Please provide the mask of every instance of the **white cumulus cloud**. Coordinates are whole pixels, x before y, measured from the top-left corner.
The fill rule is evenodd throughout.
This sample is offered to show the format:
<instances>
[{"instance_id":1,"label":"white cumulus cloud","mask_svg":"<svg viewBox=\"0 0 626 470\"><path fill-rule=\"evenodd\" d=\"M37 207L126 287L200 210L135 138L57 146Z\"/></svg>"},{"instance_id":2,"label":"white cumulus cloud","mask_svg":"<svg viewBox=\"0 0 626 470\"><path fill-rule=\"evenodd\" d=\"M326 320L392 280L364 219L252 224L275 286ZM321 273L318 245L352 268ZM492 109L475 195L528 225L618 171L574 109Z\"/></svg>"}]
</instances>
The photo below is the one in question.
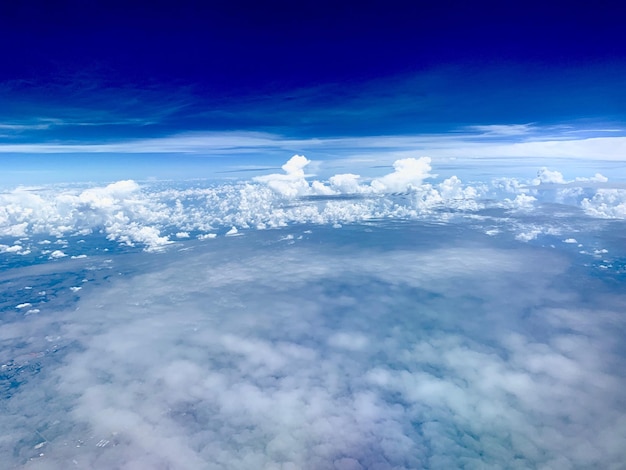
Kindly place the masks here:
<instances>
[{"instance_id":1,"label":"white cumulus cloud","mask_svg":"<svg viewBox=\"0 0 626 470\"><path fill-rule=\"evenodd\" d=\"M372 181L371 186L377 192L402 192L417 188L422 184L423 180L432 177L430 173L431 167L431 159L427 157L422 157L418 159L412 158L401 159L394 162L394 172Z\"/></svg>"}]
</instances>

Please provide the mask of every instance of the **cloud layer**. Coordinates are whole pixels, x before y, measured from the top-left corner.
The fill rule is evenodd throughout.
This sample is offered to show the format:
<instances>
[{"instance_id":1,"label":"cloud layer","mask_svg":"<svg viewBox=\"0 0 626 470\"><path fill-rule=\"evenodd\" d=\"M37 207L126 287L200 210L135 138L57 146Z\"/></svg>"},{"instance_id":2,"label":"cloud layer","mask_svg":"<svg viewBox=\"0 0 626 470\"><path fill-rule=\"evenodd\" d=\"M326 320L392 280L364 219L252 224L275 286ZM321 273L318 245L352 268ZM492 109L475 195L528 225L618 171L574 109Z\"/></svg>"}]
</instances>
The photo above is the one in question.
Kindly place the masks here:
<instances>
[{"instance_id":1,"label":"cloud layer","mask_svg":"<svg viewBox=\"0 0 626 470\"><path fill-rule=\"evenodd\" d=\"M195 243L185 250L112 257L109 264L85 260L68 260L67 269L92 266L99 279L88 282L77 304L24 317L3 327L4 354L3 373L12 377L14 387L5 391L0 450L11 466L39 469L82 468L283 468L287 469L496 468L619 468L624 458L622 442L626 436L623 366L624 293L609 290L591 273L571 269L575 257L510 241L498 247L468 224L458 230L416 222L406 225L334 230L330 228L252 232L245 237L220 237L209 244ZM42 267L35 267L23 278L13 275L14 281L39 288L31 282L51 283Z\"/></svg>"},{"instance_id":2,"label":"cloud layer","mask_svg":"<svg viewBox=\"0 0 626 470\"><path fill-rule=\"evenodd\" d=\"M68 186L20 187L0 193L0 253L44 258L53 257L56 250L74 256L88 254L85 238L105 238L114 243L157 250L185 238L207 239L224 234L234 227L239 230L282 227L294 224L340 225L358 222L394 219L445 221L462 218L480 218L490 233L512 234L520 240L534 240L543 235L574 237L577 230L566 218L528 218L529 214L542 214L550 204L559 204L577 216L584 227L594 227L596 219L626 219L626 190L618 184L611 185L603 174L565 179L559 170L540 168L536 178L525 180L509 177L501 177L479 182L465 182L456 176L442 179L433 174L429 157L407 157L396 161L391 172L377 176L363 177L354 173L335 174L324 181L306 173L312 161L298 154L282 166L283 173L270 174L235 183L205 184L195 182L139 184L131 180L120 181L104 186Z\"/></svg>"}]
</instances>

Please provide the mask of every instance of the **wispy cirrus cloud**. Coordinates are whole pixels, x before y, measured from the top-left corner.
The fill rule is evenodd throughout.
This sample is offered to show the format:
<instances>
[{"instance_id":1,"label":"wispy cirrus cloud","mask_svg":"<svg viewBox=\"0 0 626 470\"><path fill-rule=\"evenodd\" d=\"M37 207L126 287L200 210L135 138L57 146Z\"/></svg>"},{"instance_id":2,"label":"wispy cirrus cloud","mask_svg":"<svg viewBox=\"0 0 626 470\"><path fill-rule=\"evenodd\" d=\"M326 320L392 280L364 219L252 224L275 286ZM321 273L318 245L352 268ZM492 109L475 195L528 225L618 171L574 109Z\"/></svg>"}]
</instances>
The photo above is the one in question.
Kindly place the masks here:
<instances>
[{"instance_id":1,"label":"wispy cirrus cloud","mask_svg":"<svg viewBox=\"0 0 626 470\"><path fill-rule=\"evenodd\" d=\"M0 123L0 130L9 131L22 131L41 130L48 129L53 125L50 123L33 123L29 124L19 123Z\"/></svg>"},{"instance_id":2,"label":"wispy cirrus cloud","mask_svg":"<svg viewBox=\"0 0 626 470\"><path fill-rule=\"evenodd\" d=\"M78 142L85 141L92 137L98 137L103 140L125 136L140 138L146 135L145 127L167 125L169 129L176 129L170 122L181 116L196 100L188 88L182 87L166 90L159 84L118 83L104 78L98 73L72 74L65 76L61 73L50 81L30 80L0 81L0 99L4 105L0 111L0 131L4 131L4 138L15 138L24 143L52 141L62 143L67 141ZM85 135L85 128L94 128Z\"/></svg>"},{"instance_id":3,"label":"wispy cirrus cloud","mask_svg":"<svg viewBox=\"0 0 626 470\"><path fill-rule=\"evenodd\" d=\"M480 126L479 134L467 132L421 135L391 135L356 137L322 138L292 138L273 133L240 131L220 132L193 132L153 138L120 140L116 142L92 142L10 143L0 144L0 153L57 154L88 153L145 154L188 154L202 156L210 156L246 152L280 150L314 152L320 157L329 156L393 159L405 157L418 152L434 157L478 158L528 157L577 158L604 160L621 160L626 158L626 136L569 138L551 133L543 136L535 134L532 138L527 138L530 129L524 125L520 127Z\"/></svg>"},{"instance_id":4,"label":"wispy cirrus cloud","mask_svg":"<svg viewBox=\"0 0 626 470\"><path fill-rule=\"evenodd\" d=\"M532 124L495 124L491 125L479 125L467 126L465 129L470 132L477 132L482 136L502 136L506 137L511 136L527 135L535 132L538 128Z\"/></svg>"},{"instance_id":5,"label":"wispy cirrus cloud","mask_svg":"<svg viewBox=\"0 0 626 470\"><path fill-rule=\"evenodd\" d=\"M154 120L150 120L138 118L120 118L116 119L111 115L107 120L107 116L92 116L82 116L82 119L78 118L38 118L27 121L8 121L0 122L0 130L3 131L16 133L23 133L35 131L48 131L56 128L69 127L85 127L108 126L143 126L156 123Z\"/></svg>"},{"instance_id":6,"label":"wispy cirrus cloud","mask_svg":"<svg viewBox=\"0 0 626 470\"><path fill-rule=\"evenodd\" d=\"M132 132L137 120L158 126L150 136L173 135L188 131L245 129L301 136L390 135L408 135L449 131L491 138L521 138L545 134L547 124L551 124L554 133L559 129L552 124L569 120L598 119L608 122L624 120L620 106L621 80L617 79L621 65L609 64L616 73L608 75L600 71L551 69L532 72L521 67L506 66L477 67L469 63L454 66L439 66L416 72L364 79L355 79L349 83L328 81L297 86L260 86L215 91L198 82L120 81L96 66L86 71L55 73L54 80L31 79L0 82L0 98L5 106L0 111L0 122L19 124L33 116L47 116L77 123L128 123L130 130L119 128L125 136L140 138L148 136L145 132ZM574 71L576 79L563 85L553 77ZM520 87L519 76L536 76L530 85ZM560 134L577 130L562 128ZM615 129L613 125L604 125L603 129ZM73 138L81 141L80 131Z\"/></svg>"}]
</instances>

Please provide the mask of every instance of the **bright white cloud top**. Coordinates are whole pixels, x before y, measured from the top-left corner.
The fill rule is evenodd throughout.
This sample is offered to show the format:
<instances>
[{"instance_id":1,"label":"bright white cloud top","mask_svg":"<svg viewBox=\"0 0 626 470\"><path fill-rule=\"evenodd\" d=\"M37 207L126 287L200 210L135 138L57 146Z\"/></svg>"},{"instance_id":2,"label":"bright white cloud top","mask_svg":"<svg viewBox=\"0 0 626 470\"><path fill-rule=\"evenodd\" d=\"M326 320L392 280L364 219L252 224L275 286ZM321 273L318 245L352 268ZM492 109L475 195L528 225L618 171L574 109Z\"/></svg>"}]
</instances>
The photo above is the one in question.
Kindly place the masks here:
<instances>
[{"instance_id":1,"label":"bright white cloud top","mask_svg":"<svg viewBox=\"0 0 626 470\"><path fill-rule=\"evenodd\" d=\"M580 209L593 219L626 219L626 189L621 185L610 186L608 178L599 173L566 181L560 171L540 168L536 178L525 180L501 177L482 182L465 183L455 176L435 182L429 157L399 159L393 165L393 171L378 177L364 178L352 173L337 174L322 182L304 173L311 160L297 154L282 166L283 173L255 177L250 181L210 185L149 183L141 185L129 180L88 188L60 186L20 187L0 193L0 236L13 238L10 245L0 245L0 251L21 254L34 248L41 237L77 237L99 232L113 241L155 249L192 234L197 237L233 227L259 229L307 223L322 224L361 222L380 218L447 219L455 216L448 210L463 211L463 216L478 216L490 209L523 210L545 203L560 203L571 209ZM507 231L523 230L527 224L524 220L507 217L483 217ZM567 223L557 228L558 221L545 221L542 227L532 224L541 234L569 230Z\"/></svg>"},{"instance_id":2,"label":"bright white cloud top","mask_svg":"<svg viewBox=\"0 0 626 470\"><path fill-rule=\"evenodd\" d=\"M349 170L322 179L310 159L297 154L282 166L282 171L235 182L117 182L106 185L61 185L11 189L0 194L1 327L0 331L1 455L8 468L49 469L81 468L274 469L620 468L626 458L625 350L626 188L596 170L567 177L557 168L539 168L527 179L503 175L479 180L456 176L439 177L435 159L405 155L379 174L365 177ZM501 134L526 132L521 129L480 129Z\"/></svg>"}]
</instances>

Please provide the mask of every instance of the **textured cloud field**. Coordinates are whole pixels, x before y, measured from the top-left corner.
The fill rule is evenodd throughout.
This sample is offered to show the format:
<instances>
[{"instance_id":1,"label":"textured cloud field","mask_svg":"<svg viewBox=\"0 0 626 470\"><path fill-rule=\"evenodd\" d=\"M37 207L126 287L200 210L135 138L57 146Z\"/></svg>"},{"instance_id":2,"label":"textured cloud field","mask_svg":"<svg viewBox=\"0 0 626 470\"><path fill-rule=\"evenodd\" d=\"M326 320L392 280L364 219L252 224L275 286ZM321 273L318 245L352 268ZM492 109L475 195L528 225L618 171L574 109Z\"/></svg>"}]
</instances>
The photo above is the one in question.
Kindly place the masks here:
<instances>
[{"instance_id":1,"label":"textured cloud field","mask_svg":"<svg viewBox=\"0 0 626 470\"><path fill-rule=\"evenodd\" d=\"M438 178L432 171L430 158L405 158L394 162L392 172L373 178L364 178L352 173L337 174L322 182L306 174L306 168L311 163L306 157L296 155L283 165L283 173L259 176L247 181L216 184L202 183L145 183L141 185L131 180L120 181L104 186L63 185L13 188L0 193L0 253L43 258L62 258L68 250L76 256L83 254L75 242L85 243L85 237L96 235L131 246L138 245L150 250L158 249L174 241L191 237L208 238L236 229L265 229L305 223L322 224L341 224L384 219L432 220L448 221L455 216L481 218L484 226L493 233L504 231L526 240L532 240L541 234L559 235L563 232L577 232L576 226L568 226L572 216L594 228L599 220L626 220L626 189L623 182L612 182L600 172L568 180L557 170L540 168L536 177L521 179L503 176L483 181L464 182L458 177ZM547 209L563 220L539 220L522 215L546 212L546 205L561 205L560 209Z\"/></svg>"},{"instance_id":2,"label":"textured cloud field","mask_svg":"<svg viewBox=\"0 0 626 470\"><path fill-rule=\"evenodd\" d=\"M210 186L142 185L128 181L101 187L21 188L2 194L2 313L0 455L9 468L291 469L490 468L621 468L626 457L625 345L624 190L596 174L569 181L555 170L540 170L536 179L521 181L506 177L469 185L454 177L436 181L428 159L401 160L385 175L367 180L346 173L321 182L307 176L305 157L294 157L277 173L246 182Z\"/></svg>"}]
</instances>

